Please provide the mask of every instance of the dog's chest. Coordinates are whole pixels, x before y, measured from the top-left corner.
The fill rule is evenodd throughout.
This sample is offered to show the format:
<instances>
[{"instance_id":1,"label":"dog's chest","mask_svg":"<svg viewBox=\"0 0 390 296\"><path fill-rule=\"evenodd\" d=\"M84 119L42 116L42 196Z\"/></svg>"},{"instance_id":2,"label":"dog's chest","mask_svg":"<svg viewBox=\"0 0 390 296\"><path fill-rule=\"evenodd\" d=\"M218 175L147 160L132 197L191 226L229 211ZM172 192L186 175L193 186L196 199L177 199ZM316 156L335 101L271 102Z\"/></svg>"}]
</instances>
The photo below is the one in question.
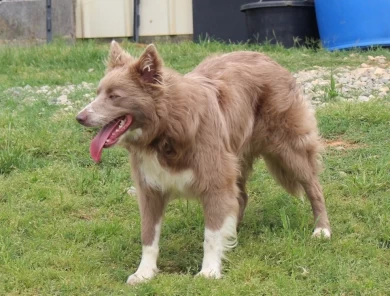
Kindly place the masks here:
<instances>
[{"instance_id":1,"label":"dog's chest","mask_svg":"<svg viewBox=\"0 0 390 296\"><path fill-rule=\"evenodd\" d=\"M184 193L188 191L189 186L193 183L193 174L192 170L184 170L180 172L173 172L161 166L159 162L156 154L150 155L142 154L140 158L140 173L147 185L155 189L160 190L163 192L172 191L180 193Z\"/></svg>"}]
</instances>

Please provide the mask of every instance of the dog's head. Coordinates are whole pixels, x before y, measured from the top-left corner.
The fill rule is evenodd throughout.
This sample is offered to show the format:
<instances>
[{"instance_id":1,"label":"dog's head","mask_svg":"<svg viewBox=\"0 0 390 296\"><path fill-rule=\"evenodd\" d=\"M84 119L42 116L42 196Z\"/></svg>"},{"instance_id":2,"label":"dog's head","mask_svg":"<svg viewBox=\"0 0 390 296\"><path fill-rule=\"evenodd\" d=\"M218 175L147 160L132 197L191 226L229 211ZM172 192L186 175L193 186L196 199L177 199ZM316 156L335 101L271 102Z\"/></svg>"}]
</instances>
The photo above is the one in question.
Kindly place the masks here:
<instances>
[{"instance_id":1,"label":"dog's head","mask_svg":"<svg viewBox=\"0 0 390 296\"><path fill-rule=\"evenodd\" d=\"M100 161L103 148L108 148L118 143L125 145L133 144L144 145L155 137L161 125L160 121L162 109L157 98L163 95L164 91L162 69L162 61L153 45L148 46L137 60L132 57L120 47L118 43L113 40L109 54L106 73L99 83L96 98L82 110L78 114L76 118L80 124L90 127L103 127L93 140L90 147L91 156L96 162Z\"/></svg>"}]
</instances>

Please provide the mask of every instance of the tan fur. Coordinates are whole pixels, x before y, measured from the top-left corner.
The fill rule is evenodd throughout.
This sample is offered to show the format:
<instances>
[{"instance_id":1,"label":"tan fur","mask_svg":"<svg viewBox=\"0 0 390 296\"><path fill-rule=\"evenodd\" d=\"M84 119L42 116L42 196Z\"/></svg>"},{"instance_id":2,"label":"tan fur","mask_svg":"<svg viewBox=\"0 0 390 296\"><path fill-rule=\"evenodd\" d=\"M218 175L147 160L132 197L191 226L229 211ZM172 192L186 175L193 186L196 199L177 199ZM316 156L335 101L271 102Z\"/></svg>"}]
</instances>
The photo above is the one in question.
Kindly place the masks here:
<instances>
[{"instance_id":1,"label":"tan fur","mask_svg":"<svg viewBox=\"0 0 390 296\"><path fill-rule=\"evenodd\" d=\"M234 216L241 221L248 198L245 189L245 184L255 160L260 157L264 159L272 175L290 194L299 195L306 192L311 203L317 227L330 229L322 191L318 179L321 144L316 125L314 112L307 101L303 98L293 76L285 69L265 55L255 52L234 52L208 58L192 71L184 76L162 65L162 61L153 45L149 46L137 61L114 44L111 49L106 76L99 83L98 96L90 107L97 114L86 114L84 110L78 115L83 117L83 124L89 126L101 126L120 116L131 114L134 119L130 131L140 128L143 134L135 139L130 132L126 133L121 137L120 144L130 151L134 181L137 189L142 220L142 240L144 245L152 244L155 223L161 219L165 207L174 189L163 192L149 186L140 168L143 157L156 155L160 166L179 179L182 172L190 170L193 174L193 180L181 193L199 198L204 208L206 228L219 230L227 216Z\"/></svg>"}]
</instances>

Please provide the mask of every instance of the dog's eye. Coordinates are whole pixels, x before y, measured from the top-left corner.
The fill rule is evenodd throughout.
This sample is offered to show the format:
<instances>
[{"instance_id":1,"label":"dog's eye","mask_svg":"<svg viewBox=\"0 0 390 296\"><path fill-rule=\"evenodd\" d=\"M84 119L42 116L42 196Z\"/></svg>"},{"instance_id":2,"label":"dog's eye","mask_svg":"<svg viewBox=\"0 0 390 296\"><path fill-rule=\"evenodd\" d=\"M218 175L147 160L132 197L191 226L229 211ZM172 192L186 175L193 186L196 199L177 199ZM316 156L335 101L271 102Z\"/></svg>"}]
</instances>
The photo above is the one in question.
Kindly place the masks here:
<instances>
[{"instance_id":1,"label":"dog's eye","mask_svg":"<svg viewBox=\"0 0 390 296\"><path fill-rule=\"evenodd\" d=\"M115 99L120 97L118 96L113 94L109 96L109 99Z\"/></svg>"}]
</instances>

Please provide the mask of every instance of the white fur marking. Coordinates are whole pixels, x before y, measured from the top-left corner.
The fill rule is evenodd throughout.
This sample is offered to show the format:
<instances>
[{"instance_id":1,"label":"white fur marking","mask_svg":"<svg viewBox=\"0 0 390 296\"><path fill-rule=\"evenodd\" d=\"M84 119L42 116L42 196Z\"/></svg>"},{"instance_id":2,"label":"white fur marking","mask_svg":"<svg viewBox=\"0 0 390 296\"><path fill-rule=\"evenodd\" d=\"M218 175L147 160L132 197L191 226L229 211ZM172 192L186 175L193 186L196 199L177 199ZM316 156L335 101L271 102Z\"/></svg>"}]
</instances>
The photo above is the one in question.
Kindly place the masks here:
<instances>
[{"instance_id":1,"label":"white fur marking","mask_svg":"<svg viewBox=\"0 0 390 296\"><path fill-rule=\"evenodd\" d=\"M142 136L142 132L143 133L141 128L136 128L138 129L135 129L131 131L130 130L127 134L123 134L127 136L125 137L131 137L132 140L137 140Z\"/></svg>"},{"instance_id":2,"label":"white fur marking","mask_svg":"<svg viewBox=\"0 0 390 296\"><path fill-rule=\"evenodd\" d=\"M317 227L314 231L312 236L315 237L321 238L322 237L326 238L330 238L331 236L330 230L326 228Z\"/></svg>"},{"instance_id":3,"label":"white fur marking","mask_svg":"<svg viewBox=\"0 0 390 296\"><path fill-rule=\"evenodd\" d=\"M155 76L156 76L160 79L158 79L155 77L153 79L154 81L161 85L163 85L162 78L163 77L159 74L155 74Z\"/></svg>"},{"instance_id":4,"label":"white fur marking","mask_svg":"<svg viewBox=\"0 0 390 296\"><path fill-rule=\"evenodd\" d=\"M136 189L134 186L131 186L127 191L127 193L131 196L135 196L137 194Z\"/></svg>"},{"instance_id":5,"label":"white fur marking","mask_svg":"<svg viewBox=\"0 0 390 296\"><path fill-rule=\"evenodd\" d=\"M153 65L152 56L151 58L150 54L148 54L144 61L145 64L142 70L144 73L145 69L147 69L149 73L152 69Z\"/></svg>"},{"instance_id":6,"label":"white fur marking","mask_svg":"<svg viewBox=\"0 0 390 296\"><path fill-rule=\"evenodd\" d=\"M121 57L121 53L119 53L115 59L115 65L118 61L118 59L119 61Z\"/></svg>"},{"instance_id":7,"label":"white fur marking","mask_svg":"<svg viewBox=\"0 0 390 296\"><path fill-rule=\"evenodd\" d=\"M197 274L209 278L221 278L222 261L225 257L224 252L233 248L237 245L237 232L236 234L237 219L232 216L227 217L222 226L219 230L215 231L205 228L204 253L202 267L201 271Z\"/></svg>"},{"instance_id":8,"label":"white fur marking","mask_svg":"<svg viewBox=\"0 0 390 296\"><path fill-rule=\"evenodd\" d=\"M95 126L100 125L105 122L104 121L105 117L104 117L98 113L97 113L93 107L93 103L95 102L92 102L85 106L79 113L85 112L84 111L88 113L88 117L87 122L91 125Z\"/></svg>"},{"instance_id":9,"label":"white fur marking","mask_svg":"<svg viewBox=\"0 0 390 296\"><path fill-rule=\"evenodd\" d=\"M154 239L152 245L148 246L142 246L142 256L140 264L136 272L128 277L127 283L133 285L146 281L152 278L156 275L158 271L157 264L157 260L159 252L159 241L161 229L161 220L155 227L155 234Z\"/></svg>"},{"instance_id":10,"label":"white fur marking","mask_svg":"<svg viewBox=\"0 0 390 296\"><path fill-rule=\"evenodd\" d=\"M85 110L86 112L94 114L92 113L95 113L95 111L92 106L92 103L89 103L81 112Z\"/></svg>"},{"instance_id":11,"label":"white fur marking","mask_svg":"<svg viewBox=\"0 0 390 296\"><path fill-rule=\"evenodd\" d=\"M159 162L156 154L150 155L143 154L141 157L141 163L140 168L146 182L150 186L163 192L170 190L176 190L180 192L185 192L187 187L191 185L193 181L194 176L192 170L185 170L181 172L177 173L173 173L162 167Z\"/></svg>"}]
</instances>

